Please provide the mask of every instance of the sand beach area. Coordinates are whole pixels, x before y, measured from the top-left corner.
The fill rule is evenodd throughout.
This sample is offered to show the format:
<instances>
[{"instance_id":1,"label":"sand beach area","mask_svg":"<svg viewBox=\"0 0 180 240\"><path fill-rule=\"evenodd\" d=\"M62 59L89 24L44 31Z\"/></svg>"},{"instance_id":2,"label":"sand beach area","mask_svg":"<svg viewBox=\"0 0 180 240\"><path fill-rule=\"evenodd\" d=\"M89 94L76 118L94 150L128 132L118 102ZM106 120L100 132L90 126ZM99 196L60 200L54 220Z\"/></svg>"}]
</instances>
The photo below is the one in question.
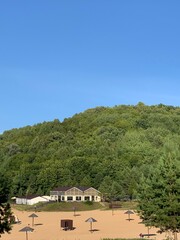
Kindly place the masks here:
<instances>
[{"instance_id":1,"label":"sand beach area","mask_svg":"<svg viewBox=\"0 0 180 240\"><path fill-rule=\"evenodd\" d=\"M113 212L110 210L98 210L78 212L77 211L74 217L74 212L38 212L34 213L39 217L33 218L35 219L29 217L33 212L19 211L13 209L13 213L18 217L21 222L20 224L13 224L13 228L10 234L2 234L1 239L4 240L26 240L26 236L29 240L99 240L105 238L139 238L139 233L148 234L148 229L141 222L137 214L133 214L129 217L133 220L128 221L128 215L122 210L114 210ZM73 224L74 230L63 230L60 225L61 219L69 219L73 220ZM161 234L157 233L157 229L153 228L149 229L149 234L157 234L149 238L153 239L165 239L165 234ZM18 230L28 226L34 229L34 231L27 234ZM91 224L85 221L91 217L98 221L92 223L92 227L93 231L90 231Z\"/></svg>"}]
</instances>

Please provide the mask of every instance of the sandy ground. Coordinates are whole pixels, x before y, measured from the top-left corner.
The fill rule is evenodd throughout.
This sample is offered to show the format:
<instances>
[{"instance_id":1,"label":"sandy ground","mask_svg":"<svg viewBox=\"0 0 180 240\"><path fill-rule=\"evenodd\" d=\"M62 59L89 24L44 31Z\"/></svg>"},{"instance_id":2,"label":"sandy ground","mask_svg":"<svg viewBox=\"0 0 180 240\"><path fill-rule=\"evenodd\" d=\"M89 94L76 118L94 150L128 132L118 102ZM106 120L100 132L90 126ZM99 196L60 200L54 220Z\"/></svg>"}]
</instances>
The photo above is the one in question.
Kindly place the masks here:
<instances>
[{"instance_id":1,"label":"sandy ground","mask_svg":"<svg viewBox=\"0 0 180 240\"><path fill-rule=\"evenodd\" d=\"M114 210L113 212L110 210L106 211L98 210L92 211L76 212L76 216L74 216L74 212L36 212L37 218L34 218L34 227L33 225L33 219L28 216L33 212L25 212L13 210L14 214L21 220L21 224L14 224L12 230L10 234L3 234L1 237L2 240L26 240L26 236L29 240L99 240L105 238L138 238L140 233L147 234L149 230L144 225L140 223L140 219L136 214L130 215L131 221L127 220L129 216L125 214L124 215L125 211L119 210ZM74 230L65 231L60 227L60 223L61 219L72 219L73 221ZM150 234L157 234L150 239L164 239L166 234L158 234L156 228L151 228L149 231ZM18 231L28 225L34 229L34 231L27 234L27 236L25 232L20 232ZM90 231L90 223L85 222L90 216L97 220L97 222L92 223L93 232Z\"/></svg>"}]
</instances>

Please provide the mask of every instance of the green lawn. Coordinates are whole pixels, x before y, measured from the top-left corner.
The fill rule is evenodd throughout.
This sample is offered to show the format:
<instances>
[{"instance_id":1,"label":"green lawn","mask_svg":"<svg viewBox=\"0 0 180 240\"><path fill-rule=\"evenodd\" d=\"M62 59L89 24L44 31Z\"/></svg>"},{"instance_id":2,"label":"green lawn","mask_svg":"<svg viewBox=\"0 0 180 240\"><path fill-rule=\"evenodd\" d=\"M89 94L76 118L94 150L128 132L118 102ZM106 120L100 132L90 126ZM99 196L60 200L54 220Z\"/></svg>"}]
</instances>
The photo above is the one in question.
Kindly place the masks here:
<instances>
[{"instance_id":1,"label":"green lawn","mask_svg":"<svg viewBox=\"0 0 180 240\"><path fill-rule=\"evenodd\" d=\"M103 207L100 203L90 202L54 202L52 203L39 203L35 205L13 205L12 207L22 211L47 211L51 212L60 211L74 211L74 207L76 211L85 211L98 209L102 209Z\"/></svg>"},{"instance_id":2,"label":"green lawn","mask_svg":"<svg viewBox=\"0 0 180 240\"><path fill-rule=\"evenodd\" d=\"M76 211L85 211L98 209L107 210L113 210L109 208L109 203L87 202L53 202L51 203L39 203L35 205L15 205L17 204L12 205L12 207L22 211L36 211L34 210L41 211L47 211L51 212L60 211L74 211L74 207ZM136 208L136 203L131 201L127 201L129 202L118 202L118 203L121 207L117 209L123 210L132 209L130 210L135 210Z\"/></svg>"}]
</instances>

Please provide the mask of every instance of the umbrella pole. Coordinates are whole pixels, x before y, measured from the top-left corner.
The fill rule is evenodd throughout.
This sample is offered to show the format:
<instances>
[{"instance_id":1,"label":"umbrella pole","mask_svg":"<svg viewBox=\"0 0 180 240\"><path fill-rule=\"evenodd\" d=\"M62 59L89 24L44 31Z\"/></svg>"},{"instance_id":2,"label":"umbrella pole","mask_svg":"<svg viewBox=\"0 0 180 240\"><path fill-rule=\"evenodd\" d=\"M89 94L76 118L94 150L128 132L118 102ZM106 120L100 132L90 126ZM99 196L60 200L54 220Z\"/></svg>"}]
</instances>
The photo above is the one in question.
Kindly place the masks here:
<instances>
[{"instance_id":1,"label":"umbrella pole","mask_svg":"<svg viewBox=\"0 0 180 240\"><path fill-rule=\"evenodd\" d=\"M92 221L90 224L90 230L92 233Z\"/></svg>"},{"instance_id":2,"label":"umbrella pole","mask_svg":"<svg viewBox=\"0 0 180 240\"><path fill-rule=\"evenodd\" d=\"M28 240L28 234L26 230L26 240Z\"/></svg>"}]
</instances>

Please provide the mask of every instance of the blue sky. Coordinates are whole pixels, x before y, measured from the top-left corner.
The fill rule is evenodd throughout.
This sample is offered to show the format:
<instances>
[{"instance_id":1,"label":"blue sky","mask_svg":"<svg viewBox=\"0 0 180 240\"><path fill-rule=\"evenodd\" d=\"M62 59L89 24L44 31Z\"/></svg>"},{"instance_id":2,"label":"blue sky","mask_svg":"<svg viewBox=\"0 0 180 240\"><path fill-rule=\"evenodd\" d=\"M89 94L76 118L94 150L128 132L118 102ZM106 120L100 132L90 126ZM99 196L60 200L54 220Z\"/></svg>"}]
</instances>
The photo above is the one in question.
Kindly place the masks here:
<instances>
[{"instance_id":1,"label":"blue sky","mask_svg":"<svg viewBox=\"0 0 180 240\"><path fill-rule=\"evenodd\" d=\"M1 88L0 101L1 105L0 124L0 133L6 130L32 125L45 121L51 121L57 118L61 121L65 118L71 117L75 114L99 106L107 106L112 107L116 105L126 104L135 105L139 102L143 102L147 105L163 104L176 106L180 106L180 32L179 28L180 18L179 10L180 6L180 0L92 0L33 0L29 1L19 0L0 1L0 84Z\"/></svg>"}]
</instances>

